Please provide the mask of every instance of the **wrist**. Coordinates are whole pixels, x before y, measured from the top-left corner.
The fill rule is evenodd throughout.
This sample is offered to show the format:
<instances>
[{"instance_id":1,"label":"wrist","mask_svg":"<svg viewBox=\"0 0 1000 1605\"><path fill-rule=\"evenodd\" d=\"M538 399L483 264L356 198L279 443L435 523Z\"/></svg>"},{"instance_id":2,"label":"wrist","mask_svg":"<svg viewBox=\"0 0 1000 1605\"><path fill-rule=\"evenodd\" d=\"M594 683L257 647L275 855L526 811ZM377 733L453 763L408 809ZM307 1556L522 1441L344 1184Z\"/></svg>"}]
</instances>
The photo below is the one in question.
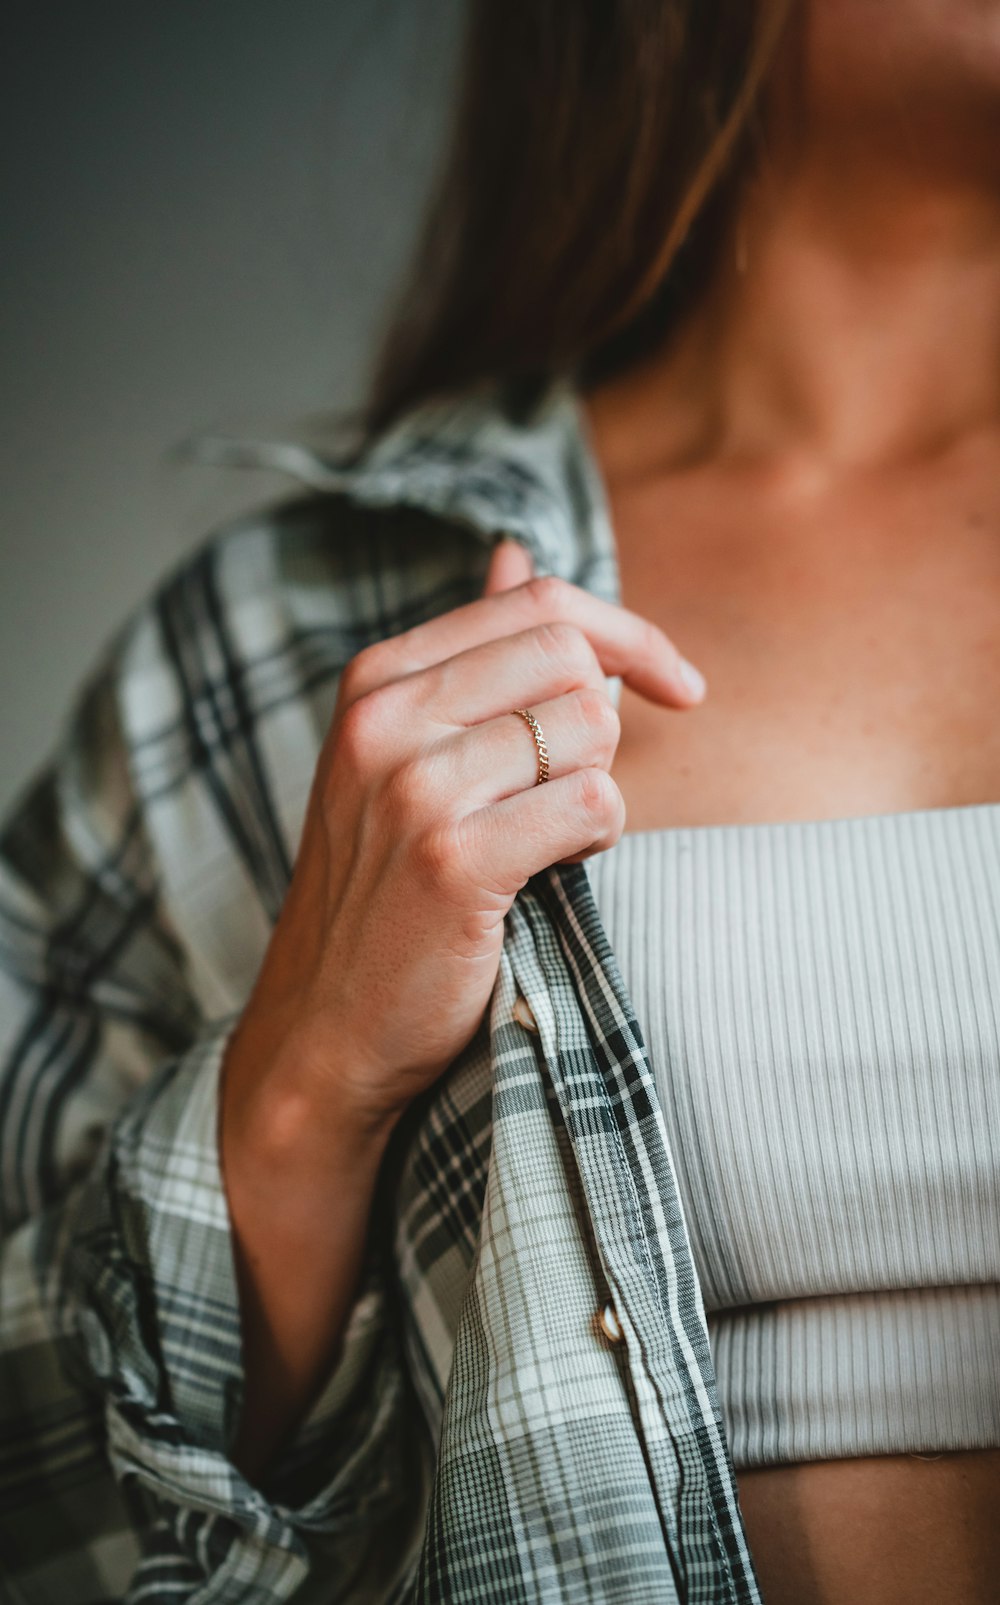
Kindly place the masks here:
<instances>
[{"instance_id":1,"label":"wrist","mask_svg":"<svg viewBox=\"0 0 1000 1605\"><path fill-rule=\"evenodd\" d=\"M271 1170L313 1174L327 1171L335 1160L340 1174L361 1174L378 1166L399 1117L360 1106L355 1100L328 1086L323 1089L322 1108L314 1090L301 1082L286 1084L277 1080L260 1087L253 1101L242 1108L233 1123L253 1160Z\"/></svg>"},{"instance_id":2,"label":"wrist","mask_svg":"<svg viewBox=\"0 0 1000 1605\"><path fill-rule=\"evenodd\" d=\"M328 1173L334 1165L339 1174L361 1175L376 1169L403 1109L384 1109L354 1093L331 1073L331 1065L348 1054L353 1069L358 1060L346 1042L331 1032L322 1042L299 1026L283 1030L273 1013L265 1016L246 1013L230 1042L222 1072L221 1119L227 1149L243 1154L265 1173L299 1175L309 1178ZM363 1072L354 1076L355 1085L366 1085Z\"/></svg>"}]
</instances>

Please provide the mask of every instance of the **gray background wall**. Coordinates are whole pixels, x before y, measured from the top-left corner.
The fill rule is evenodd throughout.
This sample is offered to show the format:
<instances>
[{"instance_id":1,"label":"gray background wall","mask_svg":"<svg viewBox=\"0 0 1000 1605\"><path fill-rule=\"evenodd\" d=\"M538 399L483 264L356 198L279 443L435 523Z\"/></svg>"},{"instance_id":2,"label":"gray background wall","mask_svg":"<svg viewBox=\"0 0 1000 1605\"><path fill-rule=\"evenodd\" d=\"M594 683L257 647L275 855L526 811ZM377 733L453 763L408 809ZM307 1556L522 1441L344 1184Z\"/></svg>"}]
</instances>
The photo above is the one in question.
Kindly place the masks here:
<instances>
[{"instance_id":1,"label":"gray background wall","mask_svg":"<svg viewBox=\"0 0 1000 1605\"><path fill-rule=\"evenodd\" d=\"M183 553L222 518L288 490L289 481L255 471L170 464L170 447L197 428L241 429L356 401L363 387L378 326L403 268L447 128L462 19L462 0L176 0L140 5L133 0L20 0L7 8L0 78L3 226L0 280L0 672L4 689L0 765L0 810L7 805L51 747L74 687L120 618Z\"/></svg>"}]
</instances>

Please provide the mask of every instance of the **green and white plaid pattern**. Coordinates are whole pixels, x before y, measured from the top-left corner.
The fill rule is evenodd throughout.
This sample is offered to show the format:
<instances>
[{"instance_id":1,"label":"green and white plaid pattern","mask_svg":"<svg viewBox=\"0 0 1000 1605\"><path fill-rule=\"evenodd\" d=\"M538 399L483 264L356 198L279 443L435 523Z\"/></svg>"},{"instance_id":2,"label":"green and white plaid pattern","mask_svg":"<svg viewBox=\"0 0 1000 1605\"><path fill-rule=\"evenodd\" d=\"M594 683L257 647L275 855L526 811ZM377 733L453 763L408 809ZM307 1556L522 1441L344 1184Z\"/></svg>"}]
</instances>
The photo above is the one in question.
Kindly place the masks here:
<instances>
[{"instance_id":1,"label":"green and white plaid pattern","mask_svg":"<svg viewBox=\"0 0 1000 1605\"><path fill-rule=\"evenodd\" d=\"M112 639L80 691L45 767L22 789L0 833L2 1240L0 1271L0 1596L14 1605L95 1605L99 1601L687 1602L760 1601L718 1403L700 1293L648 1059L582 865L553 867L529 881L510 910L496 989L475 1039L400 1124L385 1160L362 1283L338 1360L313 1408L257 1489L228 1460L242 1395L239 1307L217 1143L218 1071L288 885L312 776L344 664L362 647L480 595L494 535L509 532L530 546L536 565L617 601L617 576L604 496L571 384L560 379L526 412L493 388L417 408L361 456L345 436L324 449L297 441L209 441L203 456L282 467L306 483L286 501L216 532L166 578Z\"/></svg>"}]
</instances>

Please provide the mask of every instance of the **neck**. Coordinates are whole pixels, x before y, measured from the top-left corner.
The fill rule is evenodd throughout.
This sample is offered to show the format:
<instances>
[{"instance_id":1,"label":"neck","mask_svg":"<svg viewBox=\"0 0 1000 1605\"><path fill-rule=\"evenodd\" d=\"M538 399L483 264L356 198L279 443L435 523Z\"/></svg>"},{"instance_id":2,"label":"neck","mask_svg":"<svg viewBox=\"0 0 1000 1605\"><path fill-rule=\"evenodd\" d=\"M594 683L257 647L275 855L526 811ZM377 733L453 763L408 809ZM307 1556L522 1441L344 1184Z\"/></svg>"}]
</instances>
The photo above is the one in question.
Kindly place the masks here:
<instances>
[{"instance_id":1,"label":"neck","mask_svg":"<svg viewBox=\"0 0 1000 1605\"><path fill-rule=\"evenodd\" d=\"M917 140L905 119L797 120L794 140L778 113L769 128L765 162L747 190L714 279L697 310L665 352L656 354L635 378L647 404L641 414L674 459L719 458L792 461L808 469L871 466L933 455L1000 421L1000 173L994 170L996 140L958 138L946 127L924 129Z\"/></svg>"}]
</instances>

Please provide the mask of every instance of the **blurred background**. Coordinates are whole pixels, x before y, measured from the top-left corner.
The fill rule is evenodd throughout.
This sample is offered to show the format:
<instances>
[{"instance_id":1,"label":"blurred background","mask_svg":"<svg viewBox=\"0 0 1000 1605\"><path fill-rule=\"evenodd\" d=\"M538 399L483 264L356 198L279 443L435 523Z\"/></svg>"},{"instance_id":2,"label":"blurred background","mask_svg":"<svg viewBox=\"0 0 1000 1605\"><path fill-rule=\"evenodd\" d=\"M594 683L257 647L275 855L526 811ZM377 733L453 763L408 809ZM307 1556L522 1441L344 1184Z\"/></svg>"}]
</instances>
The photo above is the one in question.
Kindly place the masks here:
<instances>
[{"instance_id":1,"label":"blurred background","mask_svg":"<svg viewBox=\"0 0 1000 1605\"><path fill-rule=\"evenodd\" d=\"M137 5L134 0L18 0L8 7L0 79L3 245L0 261L0 660L3 688L0 811L51 749L75 686L117 624L184 552L226 518L292 490L292 482L263 472L169 462L171 447L197 430L256 431L361 398L377 331L402 274L446 135L462 24L462 0L172 0L169 5Z\"/></svg>"}]
</instances>

